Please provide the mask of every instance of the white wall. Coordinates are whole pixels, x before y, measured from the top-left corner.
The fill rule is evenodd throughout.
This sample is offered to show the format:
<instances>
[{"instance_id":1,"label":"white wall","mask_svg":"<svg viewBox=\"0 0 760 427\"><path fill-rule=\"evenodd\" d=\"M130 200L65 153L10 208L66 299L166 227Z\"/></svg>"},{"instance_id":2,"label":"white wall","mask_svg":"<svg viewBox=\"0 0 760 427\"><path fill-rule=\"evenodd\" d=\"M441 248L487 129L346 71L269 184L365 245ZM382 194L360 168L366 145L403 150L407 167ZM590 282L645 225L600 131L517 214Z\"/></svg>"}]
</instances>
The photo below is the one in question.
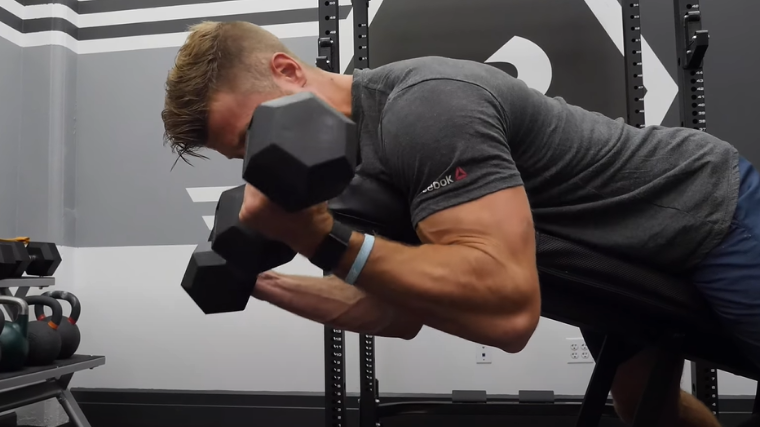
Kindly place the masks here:
<instances>
[{"instance_id":1,"label":"white wall","mask_svg":"<svg viewBox=\"0 0 760 427\"><path fill-rule=\"evenodd\" d=\"M205 316L178 285L194 246L158 246L153 247L85 248L61 248L65 260L57 274L57 287L73 292L82 300L83 310L79 325L82 332L81 353L106 355L106 366L76 374L72 386L79 387L214 390L319 392L323 390L323 327L252 298L246 312ZM514 356L493 350L491 364L477 365L475 344L426 328L412 341L382 338L377 340L377 370L382 392L405 393L447 393L454 389L482 389L492 393L516 394L520 390L533 389L552 390L560 394L581 395L584 391L594 365L568 365L565 358L566 338L581 336L576 328L543 318L536 333L524 352ZM348 391L358 393L358 336L348 333L347 346ZM726 374L720 377L720 393L726 395L754 394L754 382ZM279 270L286 273L320 276L320 271L300 257ZM684 380L684 388L689 389L688 376Z\"/></svg>"}]
</instances>

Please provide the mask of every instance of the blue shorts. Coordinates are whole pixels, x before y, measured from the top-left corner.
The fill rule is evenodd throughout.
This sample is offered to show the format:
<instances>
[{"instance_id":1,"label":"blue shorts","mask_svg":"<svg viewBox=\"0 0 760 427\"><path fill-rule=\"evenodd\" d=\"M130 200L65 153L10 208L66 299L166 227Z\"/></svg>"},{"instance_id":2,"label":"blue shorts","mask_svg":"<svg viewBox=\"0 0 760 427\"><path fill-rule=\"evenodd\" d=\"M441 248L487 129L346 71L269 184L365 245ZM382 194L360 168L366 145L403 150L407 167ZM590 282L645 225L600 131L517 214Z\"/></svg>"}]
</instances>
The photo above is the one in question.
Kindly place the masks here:
<instances>
[{"instance_id":1,"label":"blue shorts","mask_svg":"<svg viewBox=\"0 0 760 427\"><path fill-rule=\"evenodd\" d=\"M760 367L760 174L745 158L740 158L739 167L741 181L737 205L729 231L720 244L709 253L695 268L692 279L695 284L703 293L725 327L735 335L738 344L755 363Z\"/></svg>"}]
</instances>

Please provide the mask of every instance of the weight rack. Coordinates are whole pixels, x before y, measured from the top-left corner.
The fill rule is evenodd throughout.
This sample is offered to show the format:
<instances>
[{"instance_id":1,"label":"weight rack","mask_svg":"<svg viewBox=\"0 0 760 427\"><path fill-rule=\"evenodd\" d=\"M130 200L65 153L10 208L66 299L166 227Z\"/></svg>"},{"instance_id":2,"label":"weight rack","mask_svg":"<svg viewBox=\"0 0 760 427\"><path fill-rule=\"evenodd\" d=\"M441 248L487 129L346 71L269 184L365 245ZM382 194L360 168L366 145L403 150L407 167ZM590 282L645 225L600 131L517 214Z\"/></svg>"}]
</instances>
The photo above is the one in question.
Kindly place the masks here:
<instances>
[{"instance_id":1,"label":"weight rack","mask_svg":"<svg viewBox=\"0 0 760 427\"><path fill-rule=\"evenodd\" d=\"M481 391L453 391L452 402L426 402L412 401L381 404L375 370L375 340L373 336L360 334L360 378L359 427L379 427L381 419L407 414L468 415L508 415L523 416L530 415L579 416L578 425L591 425L603 415L614 415L611 405L598 406L593 410L583 410L581 405L557 399L551 391L522 391L517 399L486 402L486 393ZM703 62L709 39L708 32L701 29L701 15L698 0L674 0L674 9L679 75L681 126L706 131ZM627 123L638 128L646 127L644 98L646 93L643 78L643 55L640 4L638 0L621 1L623 27ZM344 331L325 328L326 426L342 427L347 425L346 412ZM338 63L337 44L338 31L336 22L327 16L338 16L338 6L333 2L319 3L320 17L320 33L318 65L325 69L324 64ZM352 0L354 16L354 68L369 68L369 37L368 0ZM718 415L717 370L708 364L694 362L692 366L693 393ZM325 37L335 36L334 41L328 43ZM608 393L604 392L599 399L606 399ZM327 52L328 46L335 46L331 52Z\"/></svg>"},{"instance_id":2,"label":"weight rack","mask_svg":"<svg viewBox=\"0 0 760 427\"><path fill-rule=\"evenodd\" d=\"M677 58L677 75L679 91L679 100L680 126L703 131L707 130L706 121L705 94L703 62L709 43L709 32L702 29L701 20L701 12L699 0L674 0L675 35ZM692 394L705 404L715 415L719 416L719 410L717 369L712 365L702 362L691 362L692 384Z\"/></svg>"},{"instance_id":3,"label":"weight rack","mask_svg":"<svg viewBox=\"0 0 760 427\"><path fill-rule=\"evenodd\" d=\"M56 398L63 408L69 419L70 424L77 427L91 427L89 423L68 387L75 372L96 368L105 364L105 357L76 354L69 359L56 361L53 365L34 367L27 367L17 371L0 373L0 413L9 411L52 398ZM24 277L0 280L0 295L24 298L32 287L42 288L54 286L56 280L52 277ZM5 306L7 312L11 319L15 319L19 313L15 306ZM9 288L17 288L15 295ZM35 320L32 314L30 321Z\"/></svg>"}]
</instances>

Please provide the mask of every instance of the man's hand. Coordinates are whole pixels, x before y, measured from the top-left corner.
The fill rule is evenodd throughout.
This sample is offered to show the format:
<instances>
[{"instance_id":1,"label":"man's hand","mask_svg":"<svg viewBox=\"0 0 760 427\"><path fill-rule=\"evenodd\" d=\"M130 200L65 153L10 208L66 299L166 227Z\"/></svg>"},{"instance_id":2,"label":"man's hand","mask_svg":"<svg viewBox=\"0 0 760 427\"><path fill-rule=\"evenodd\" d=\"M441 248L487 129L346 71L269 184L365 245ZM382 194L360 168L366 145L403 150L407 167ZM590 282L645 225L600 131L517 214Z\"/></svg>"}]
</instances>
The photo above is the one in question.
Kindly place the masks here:
<instances>
[{"instance_id":1,"label":"man's hand","mask_svg":"<svg viewBox=\"0 0 760 427\"><path fill-rule=\"evenodd\" d=\"M376 298L368 295L358 288L347 284L335 276L317 277L286 275L268 271L259 275L253 294L255 298L270 303L302 317L340 329L361 333L406 339L413 339L423 326L420 320L414 316L390 306Z\"/></svg>"},{"instance_id":2,"label":"man's hand","mask_svg":"<svg viewBox=\"0 0 760 427\"><path fill-rule=\"evenodd\" d=\"M327 208L327 203L322 203L298 212L288 212L268 199L265 195L251 185L246 184L244 199L239 216L241 223L271 239L283 242L302 255L310 257L322 241L329 233L332 227L333 219Z\"/></svg>"}]
</instances>

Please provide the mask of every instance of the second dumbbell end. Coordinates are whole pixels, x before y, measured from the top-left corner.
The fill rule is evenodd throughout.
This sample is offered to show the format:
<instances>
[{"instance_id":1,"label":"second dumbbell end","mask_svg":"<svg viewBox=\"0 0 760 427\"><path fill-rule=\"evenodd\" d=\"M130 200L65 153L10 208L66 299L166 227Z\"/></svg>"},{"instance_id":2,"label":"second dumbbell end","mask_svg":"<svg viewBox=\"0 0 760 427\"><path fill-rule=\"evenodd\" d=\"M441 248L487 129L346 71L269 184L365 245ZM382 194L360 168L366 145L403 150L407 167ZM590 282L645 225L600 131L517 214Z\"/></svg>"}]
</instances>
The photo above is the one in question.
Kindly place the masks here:
<instances>
[{"instance_id":1,"label":"second dumbbell end","mask_svg":"<svg viewBox=\"0 0 760 427\"><path fill-rule=\"evenodd\" d=\"M212 250L210 242L204 242L198 246L192 255L182 280L181 286L201 310L206 314L211 314L244 311L255 285L256 277L247 279L241 276L234 270L229 267L224 259Z\"/></svg>"}]
</instances>

